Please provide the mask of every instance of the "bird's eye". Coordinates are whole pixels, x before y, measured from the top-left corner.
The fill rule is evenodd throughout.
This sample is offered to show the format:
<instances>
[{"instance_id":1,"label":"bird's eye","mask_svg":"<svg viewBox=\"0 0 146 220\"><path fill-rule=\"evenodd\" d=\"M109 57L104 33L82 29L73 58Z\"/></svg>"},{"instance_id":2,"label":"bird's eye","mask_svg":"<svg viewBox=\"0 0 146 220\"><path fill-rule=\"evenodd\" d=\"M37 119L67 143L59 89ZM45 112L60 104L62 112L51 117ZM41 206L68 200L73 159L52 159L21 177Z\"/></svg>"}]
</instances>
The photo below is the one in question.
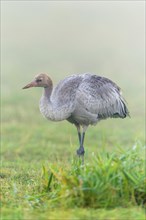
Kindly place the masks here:
<instances>
[{"instance_id":1,"label":"bird's eye","mask_svg":"<svg viewBox=\"0 0 146 220\"><path fill-rule=\"evenodd\" d=\"M43 80L41 79L36 79L36 82L41 82Z\"/></svg>"}]
</instances>

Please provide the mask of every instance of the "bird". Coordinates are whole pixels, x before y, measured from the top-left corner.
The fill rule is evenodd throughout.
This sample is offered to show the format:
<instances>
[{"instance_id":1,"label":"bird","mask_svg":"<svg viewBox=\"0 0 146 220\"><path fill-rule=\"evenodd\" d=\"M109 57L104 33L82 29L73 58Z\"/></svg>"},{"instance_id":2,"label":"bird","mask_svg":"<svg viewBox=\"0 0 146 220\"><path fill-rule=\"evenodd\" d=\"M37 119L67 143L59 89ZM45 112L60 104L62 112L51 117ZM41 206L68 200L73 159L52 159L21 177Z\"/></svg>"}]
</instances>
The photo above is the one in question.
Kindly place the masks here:
<instances>
[{"instance_id":1,"label":"bird","mask_svg":"<svg viewBox=\"0 0 146 220\"><path fill-rule=\"evenodd\" d=\"M77 150L77 156L84 158L85 151L84 146L85 133L90 125L96 125L100 121L104 119L111 118L125 118L130 115L127 107L127 103L122 95L121 89L116 83L109 79L105 77L90 73L76 74L67 77L62 80L54 87L51 77L45 73L41 73L36 75L34 79L30 83L23 87L23 89L27 89L33 87L43 87L43 93L41 97L39 105L40 111L45 118L52 121L61 121L66 120L71 123L74 124L77 129L79 142L79 147Z\"/></svg>"}]
</instances>

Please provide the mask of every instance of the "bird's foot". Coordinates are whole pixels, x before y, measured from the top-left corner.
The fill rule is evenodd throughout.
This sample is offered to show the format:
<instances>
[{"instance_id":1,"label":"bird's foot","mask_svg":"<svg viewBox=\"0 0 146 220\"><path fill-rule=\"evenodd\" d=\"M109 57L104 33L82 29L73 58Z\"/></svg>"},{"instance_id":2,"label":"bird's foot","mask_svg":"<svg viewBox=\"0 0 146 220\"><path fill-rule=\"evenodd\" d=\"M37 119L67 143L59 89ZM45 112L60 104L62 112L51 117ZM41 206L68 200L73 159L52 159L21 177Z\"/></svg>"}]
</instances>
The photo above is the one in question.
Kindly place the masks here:
<instances>
[{"instance_id":1,"label":"bird's foot","mask_svg":"<svg viewBox=\"0 0 146 220\"><path fill-rule=\"evenodd\" d=\"M85 154L84 147L82 146L80 146L78 150L77 148L77 154L79 157L80 159L81 157L81 164L84 165L84 152Z\"/></svg>"},{"instance_id":2,"label":"bird's foot","mask_svg":"<svg viewBox=\"0 0 146 220\"><path fill-rule=\"evenodd\" d=\"M77 154L80 158L80 156L84 156L85 150L84 152L84 147L83 146L79 146L81 147L77 150Z\"/></svg>"}]
</instances>

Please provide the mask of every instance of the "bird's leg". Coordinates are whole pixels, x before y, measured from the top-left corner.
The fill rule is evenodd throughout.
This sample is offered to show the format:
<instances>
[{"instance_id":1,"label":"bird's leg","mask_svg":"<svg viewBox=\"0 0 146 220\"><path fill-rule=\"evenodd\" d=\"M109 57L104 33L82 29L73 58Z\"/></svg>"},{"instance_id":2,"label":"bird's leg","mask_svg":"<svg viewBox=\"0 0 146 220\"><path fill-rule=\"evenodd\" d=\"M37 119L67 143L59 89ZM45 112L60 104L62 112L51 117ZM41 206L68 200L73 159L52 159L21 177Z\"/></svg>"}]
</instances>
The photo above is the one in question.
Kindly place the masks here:
<instances>
[{"instance_id":1,"label":"bird's leg","mask_svg":"<svg viewBox=\"0 0 146 220\"><path fill-rule=\"evenodd\" d=\"M78 133L79 144L81 147L82 137L81 132L80 125L76 124L78 125L75 125L77 129Z\"/></svg>"},{"instance_id":2,"label":"bird's leg","mask_svg":"<svg viewBox=\"0 0 146 220\"><path fill-rule=\"evenodd\" d=\"M77 129L78 134L79 144L81 143L81 136L80 125L79 124L75 124L75 125Z\"/></svg>"},{"instance_id":3,"label":"bird's leg","mask_svg":"<svg viewBox=\"0 0 146 220\"><path fill-rule=\"evenodd\" d=\"M85 154L83 143L84 145L85 132L87 128L87 126L84 126L83 129L82 136L81 134L79 135L80 137L79 136L80 145L79 149L77 151L77 155L80 156L84 156L84 152Z\"/></svg>"},{"instance_id":4,"label":"bird's leg","mask_svg":"<svg viewBox=\"0 0 146 220\"><path fill-rule=\"evenodd\" d=\"M76 125L76 126L78 133L79 144L80 146L78 150L77 149L77 153L80 157L81 153L82 155L81 151L82 141L82 137L81 132L80 125Z\"/></svg>"},{"instance_id":5,"label":"bird's leg","mask_svg":"<svg viewBox=\"0 0 146 220\"><path fill-rule=\"evenodd\" d=\"M78 135L79 143L81 146L81 133L78 129Z\"/></svg>"},{"instance_id":6,"label":"bird's leg","mask_svg":"<svg viewBox=\"0 0 146 220\"><path fill-rule=\"evenodd\" d=\"M84 156L84 152L85 153L83 144L84 142L85 132L83 132L81 136L80 146L78 150L77 151L78 156Z\"/></svg>"}]
</instances>

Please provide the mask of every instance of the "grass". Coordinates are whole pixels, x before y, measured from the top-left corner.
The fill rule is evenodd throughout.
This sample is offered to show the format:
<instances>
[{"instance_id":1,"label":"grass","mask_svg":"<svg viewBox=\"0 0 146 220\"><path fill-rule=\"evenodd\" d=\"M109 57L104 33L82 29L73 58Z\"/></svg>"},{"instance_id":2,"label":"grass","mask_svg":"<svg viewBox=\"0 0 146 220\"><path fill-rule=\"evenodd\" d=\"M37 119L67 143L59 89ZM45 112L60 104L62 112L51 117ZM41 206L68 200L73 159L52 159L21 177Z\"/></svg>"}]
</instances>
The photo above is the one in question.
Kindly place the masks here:
<instances>
[{"instance_id":1,"label":"grass","mask_svg":"<svg viewBox=\"0 0 146 220\"><path fill-rule=\"evenodd\" d=\"M39 170L34 164L22 164L19 160L10 164L5 164L1 171L1 177L2 183L1 187L2 201L2 219L54 219L73 219L71 218L79 219L92 217L93 219L97 216L101 219L107 219L107 215L112 219L125 219L130 215L130 219L145 219L144 210L146 199L146 189L145 191L146 182L144 166L144 158L137 155L143 155L145 148L139 143L132 148L126 151L120 149L115 153L110 154L105 152L97 155L93 154L91 155L92 159L84 165L82 165L80 160L73 158L71 163L56 162L43 164Z\"/></svg>"},{"instance_id":2,"label":"grass","mask_svg":"<svg viewBox=\"0 0 146 220\"><path fill-rule=\"evenodd\" d=\"M127 219L132 220L145 220L144 207L145 209L146 188L144 154L145 156L144 113L142 108L136 108L137 103L142 103L140 98L141 94L135 96L135 100L129 107L131 114L131 118L122 119L111 119L100 122L96 127L91 127L87 132L85 140L85 163L83 167L76 156L77 142L77 133L75 128L66 122L53 123L41 118L38 108L38 101L40 94L39 90L24 91L14 91L9 94L3 94L1 102L2 104L2 119L1 160L1 170L0 174L1 186L1 220L22 219L22 220L31 219L51 219L80 219L123 220Z\"/></svg>"},{"instance_id":3,"label":"grass","mask_svg":"<svg viewBox=\"0 0 146 220\"><path fill-rule=\"evenodd\" d=\"M67 206L72 205L81 207L104 208L112 208L118 206L126 206L127 203L140 204L144 204L146 199L145 185L146 181L143 167L144 165L144 161L137 157L139 151L133 149L126 152L122 152L119 157L113 153L114 154L93 155L92 163L88 163L85 165L81 165L77 158L73 163L71 167L67 169L59 166L55 167L50 166L49 169L50 174L48 180L48 170L43 166L43 171L44 176L47 180L46 191L51 192L49 196L55 200L59 198L59 204L62 197L64 205L64 199L65 199Z\"/></svg>"},{"instance_id":4,"label":"grass","mask_svg":"<svg viewBox=\"0 0 146 220\"><path fill-rule=\"evenodd\" d=\"M37 123L32 122L30 130L28 129L29 125L20 121L21 119L12 121L10 127L8 121L5 121L2 130L3 134L1 151L2 155L1 182L1 196L2 200L1 207L2 214L1 219L86 219L99 217L97 219L133 219L137 220L144 219L145 194L144 165L144 143L142 139L136 142L133 139L133 145L129 146L132 142L132 134L122 139L126 147L122 147L119 137L123 131L117 129L118 138L115 135L114 125L112 131L104 131L105 122L100 125L100 133L96 134L98 127L89 129L89 133L86 137L86 143L90 148L86 146L85 165L81 165L79 160L75 156L77 138L76 131L67 122L60 125L63 129L60 130L57 123L48 123L40 118L37 119ZM98 138L98 143L95 142Z\"/></svg>"}]
</instances>

